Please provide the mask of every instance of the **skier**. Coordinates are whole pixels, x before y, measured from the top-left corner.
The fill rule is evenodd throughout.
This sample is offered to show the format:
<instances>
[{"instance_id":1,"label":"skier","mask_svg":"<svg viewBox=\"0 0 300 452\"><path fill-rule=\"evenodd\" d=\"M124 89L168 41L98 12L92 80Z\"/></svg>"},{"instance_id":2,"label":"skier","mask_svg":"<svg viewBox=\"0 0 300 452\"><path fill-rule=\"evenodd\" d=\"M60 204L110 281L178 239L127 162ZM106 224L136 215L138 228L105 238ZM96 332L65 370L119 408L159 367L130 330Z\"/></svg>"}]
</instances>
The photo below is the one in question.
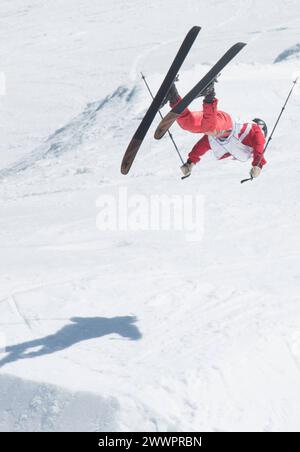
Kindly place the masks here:
<instances>
[{"instance_id":1,"label":"skier","mask_svg":"<svg viewBox=\"0 0 300 452\"><path fill-rule=\"evenodd\" d=\"M236 123L228 113L218 110L218 100L215 96L214 80L198 97L204 96L203 105L203 111L191 112L187 107L177 120L180 127L185 130L195 133L201 133L205 135L198 141L189 154L187 162L180 167L185 177L189 176L194 165L199 162L201 158L207 151L212 150L217 159L223 159L231 156L240 161L246 161L252 157L252 167L250 173L251 178L255 178L259 176L263 167L266 163L263 154L267 133L267 128L266 124L262 119L256 118L250 123ZM181 100L174 81L169 92L163 102L161 106L163 106L169 101L171 109Z\"/></svg>"}]
</instances>

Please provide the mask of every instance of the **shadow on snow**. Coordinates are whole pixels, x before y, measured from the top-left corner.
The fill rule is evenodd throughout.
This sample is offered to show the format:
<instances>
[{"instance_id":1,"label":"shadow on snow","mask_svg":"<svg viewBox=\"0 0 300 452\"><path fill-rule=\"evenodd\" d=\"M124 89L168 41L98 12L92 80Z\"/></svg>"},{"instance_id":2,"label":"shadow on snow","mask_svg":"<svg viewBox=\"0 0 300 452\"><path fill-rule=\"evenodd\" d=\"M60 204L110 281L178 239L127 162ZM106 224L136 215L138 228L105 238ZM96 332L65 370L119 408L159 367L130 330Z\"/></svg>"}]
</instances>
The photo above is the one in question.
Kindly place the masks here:
<instances>
[{"instance_id":1,"label":"shadow on snow","mask_svg":"<svg viewBox=\"0 0 300 452\"><path fill-rule=\"evenodd\" d=\"M112 334L117 334L130 340L139 340L142 336L135 323L137 319L133 316L125 316L112 318L98 317L93 317L89 318L75 317L70 319L72 323L65 326L55 333L41 338L6 347L5 352L9 354L0 361L0 367L13 362L23 359L28 359L51 354L68 348L80 342L101 337ZM39 350L33 351L30 350L39 346Z\"/></svg>"}]
</instances>

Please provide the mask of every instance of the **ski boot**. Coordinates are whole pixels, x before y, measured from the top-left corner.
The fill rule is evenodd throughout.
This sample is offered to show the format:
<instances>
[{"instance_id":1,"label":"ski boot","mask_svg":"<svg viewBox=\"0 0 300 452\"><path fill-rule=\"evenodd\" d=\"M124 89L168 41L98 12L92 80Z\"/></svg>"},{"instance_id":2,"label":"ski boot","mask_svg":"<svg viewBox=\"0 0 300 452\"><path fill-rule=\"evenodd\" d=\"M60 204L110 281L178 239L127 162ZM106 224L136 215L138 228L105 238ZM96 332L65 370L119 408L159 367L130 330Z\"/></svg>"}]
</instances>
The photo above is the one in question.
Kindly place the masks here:
<instances>
[{"instance_id":1,"label":"ski boot","mask_svg":"<svg viewBox=\"0 0 300 452\"><path fill-rule=\"evenodd\" d=\"M203 101L206 103L213 103L216 94L214 84L218 82L218 77L222 74L220 74L201 92L197 97L197 98L201 97L205 97Z\"/></svg>"},{"instance_id":2,"label":"ski boot","mask_svg":"<svg viewBox=\"0 0 300 452\"><path fill-rule=\"evenodd\" d=\"M175 79L168 92L161 104L160 107L160 109L166 105L168 101L171 104L176 104L179 100L180 97L176 87L175 82L179 81L179 74L178 74Z\"/></svg>"}]
</instances>

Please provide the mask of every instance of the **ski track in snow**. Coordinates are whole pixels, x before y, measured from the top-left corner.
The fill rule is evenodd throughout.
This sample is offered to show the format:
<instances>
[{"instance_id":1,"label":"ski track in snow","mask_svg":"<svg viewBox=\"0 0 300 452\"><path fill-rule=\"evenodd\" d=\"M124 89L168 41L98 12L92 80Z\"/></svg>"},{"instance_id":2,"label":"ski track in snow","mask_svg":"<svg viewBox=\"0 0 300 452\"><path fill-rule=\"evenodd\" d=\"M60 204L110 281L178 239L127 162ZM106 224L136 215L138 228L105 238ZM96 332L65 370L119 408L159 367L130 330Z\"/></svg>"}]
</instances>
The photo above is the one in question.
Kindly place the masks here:
<instances>
[{"instance_id":1,"label":"ski track in snow","mask_svg":"<svg viewBox=\"0 0 300 452\"><path fill-rule=\"evenodd\" d=\"M0 354L0 431L53 431L66 429L91 431L126 430L157 431L264 431L299 430L300 377L299 290L299 159L292 131L298 128L299 92L295 94L285 113L267 157L268 165L260 179L242 187L238 184L250 167L232 161L216 162L207 156L184 185L178 178L178 160L167 139L155 143L149 133L128 177L119 175L119 167L124 150L149 104L149 96L136 76L145 64L149 83L153 90L157 89L180 37L168 38L175 25L168 1L162 13L163 29L158 22L150 32L143 9L152 17L158 13L157 4L131 3L115 1L106 9L93 0L88 8L81 0L74 15L76 33L68 22L62 38L62 68L55 62L57 73L37 67L49 82L49 97L61 120L53 119L52 106L46 115L53 126L34 126L26 102L20 104L27 134L35 130L34 147L20 133L17 144L25 150L12 162L0 166L1 211L0 336L5 338L8 352ZM240 59L225 70L218 85L220 104L237 116L261 116L273 124L299 65L297 54L276 64L271 64L279 55L287 56L298 40L295 30L300 20L289 11L299 7L295 1L274 3L267 20L265 13L268 4L254 0L243 3L217 1L208 3L200 24L204 26L181 75L179 90L185 92L229 42L245 39L249 44ZM121 187L126 187L130 194L201 194L205 199L205 232L201 242L188 242L182 232L99 232L95 226L97 212L96 199L101 194L117 195ZM18 24L26 46L33 46L33 38L19 21L43 20L48 7L37 2L23 3L15 0L2 3L0 18ZM90 43L90 54L77 69L79 58L68 41L71 37L80 49L86 32L96 37L93 25L107 27L106 20L114 14L114 37ZM197 1L189 0L183 9L182 2L172 2L172 8L187 18L179 31L182 36L202 11ZM115 54L126 53L121 62L111 56L101 68L83 65L97 56L98 46ZM197 138L174 127L174 135L185 155ZM141 36L135 45L123 19L140 13L143 30L132 20L132 35ZM50 26L41 42L49 51L57 45ZM71 92L78 96L78 86L85 87L87 76L91 87L70 107ZM9 130L15 128L13 110L5 99L8 110L4 122ZM216 25L214 9L232 12ZM63 91L51 91L51 81L63 86L69 97L64 100ZM8 72L16 70L7 51L4 61ZM3 146L14 146L9 132ZM14 404L5 395L16 391ZM58 12L53 5L49 11L54 19ZM59 24L66 13L59 10ZM39 101L32 93L34 105L39 107ZM223 33L224 43L215 32ZM36 61L34 48L30 58ZM91 98L92 87L97 93Z\"/></svg>"}]
</instances>

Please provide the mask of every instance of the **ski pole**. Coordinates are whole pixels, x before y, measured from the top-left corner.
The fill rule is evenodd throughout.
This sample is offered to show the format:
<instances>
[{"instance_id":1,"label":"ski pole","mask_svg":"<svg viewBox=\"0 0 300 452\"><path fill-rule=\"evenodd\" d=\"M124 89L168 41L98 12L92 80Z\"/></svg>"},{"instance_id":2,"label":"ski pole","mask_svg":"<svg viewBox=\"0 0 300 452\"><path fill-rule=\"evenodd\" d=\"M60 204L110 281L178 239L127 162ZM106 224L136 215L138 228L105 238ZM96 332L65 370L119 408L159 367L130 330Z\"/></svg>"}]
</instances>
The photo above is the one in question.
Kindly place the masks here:
<instances>
[{"instance_id":1,"label":"ski pole","mask_svg":"<svg viewBox=\"0 0 300 452\"><path fill-rule=\"evenodd\" d=\"M275 129L276 129L282 115L293 91L296 84L297 84L299 76L293 81L293 85L284 104L271 133L266 145L258 163L257 166L259 166L262 160L263 156L267 149L270 142L271 142ZM243 183L251 180L252 182L253 178L254 177L251 177L240 181Z\"/></svg>"},{"instance_id":2,"label":"ski pole","mask_svg":"<svg viewBox=\"0 0 300 452\"><path fill-rule=\"evenodd\" d=\"M172 142L179 157L183 165L185 163L178 148L171 132L168 129L168 134ZM153 94L147 82L145 75L141 72L141 76L149 92L153 100L154 98ZM160 110L158 110L161 119L163 119L163 116Z\"/></svg>"}]
</instances>

